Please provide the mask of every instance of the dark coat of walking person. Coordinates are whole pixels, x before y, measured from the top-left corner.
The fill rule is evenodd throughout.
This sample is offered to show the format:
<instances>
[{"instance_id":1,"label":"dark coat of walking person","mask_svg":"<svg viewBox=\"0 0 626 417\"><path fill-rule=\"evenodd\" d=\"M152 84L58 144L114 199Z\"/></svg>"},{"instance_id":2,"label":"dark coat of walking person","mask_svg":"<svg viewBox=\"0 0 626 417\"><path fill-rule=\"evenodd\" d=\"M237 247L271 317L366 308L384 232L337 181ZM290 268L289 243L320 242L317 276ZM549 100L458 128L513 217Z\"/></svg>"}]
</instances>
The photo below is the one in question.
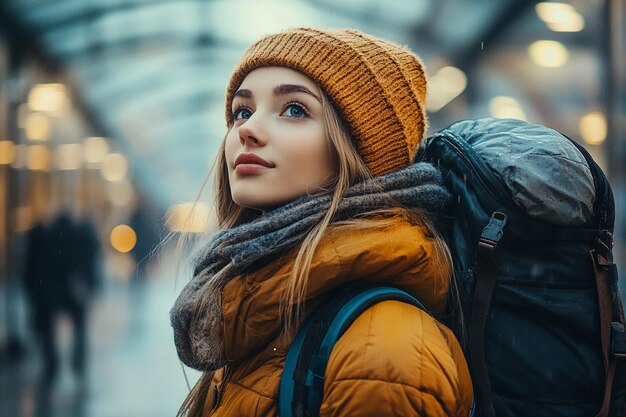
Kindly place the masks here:
<instances>
[{"instance_id":1,"label":"dark coat of walking person","mask_svg":"<svg viewBox=\"0 0 626 417\"><path fill-rule=\"evenodd\" d=\"M33 328L43 359L42 381L51 383L59 372L59 354L57 347L57 318L63 313L70 319L73 329L73 338L72 367L77 377L83 379L86 371L87 340L88 338L86 325L88 309L92 295L99 281L98 267L99 245L93 226L87 222L76 222L67 213L61 213L48 224L38 223L28 234L25 260L24 283L29 303Z\"/></svg>"}]
</instances>

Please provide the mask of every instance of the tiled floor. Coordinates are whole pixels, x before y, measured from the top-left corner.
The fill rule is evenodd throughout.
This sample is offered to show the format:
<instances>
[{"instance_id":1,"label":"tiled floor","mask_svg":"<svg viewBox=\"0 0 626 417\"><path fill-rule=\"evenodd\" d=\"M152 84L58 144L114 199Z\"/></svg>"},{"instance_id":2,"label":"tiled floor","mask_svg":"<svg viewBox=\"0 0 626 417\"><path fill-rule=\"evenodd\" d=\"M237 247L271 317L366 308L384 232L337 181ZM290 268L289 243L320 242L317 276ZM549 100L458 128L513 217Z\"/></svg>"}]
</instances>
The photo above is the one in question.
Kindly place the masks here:
<instances>
[{"instance_id":1,"label":"tiled floor","mask_svg":"<svg viewBox=\"0 0 626 417\"><path fill-rule=\"evenodd\" d=\"M62 318L59 322L59 346L62 353L62 369L56 383L47 391L37 387L39 363L34 346L28 348L22 359L6 363L0 369L0 417L173 417L186 394L187 387L181 366L175 352L168 317L168 311L181 285L175 286L173 276L162 271L141 284L110 280L93 304L89 326L90 344L90 365L86 383L77 382L69 367L69 353L72 333L70 323ZM187 375L192 383L200 374L187 368Z\"/></svg>"}]
</instances>

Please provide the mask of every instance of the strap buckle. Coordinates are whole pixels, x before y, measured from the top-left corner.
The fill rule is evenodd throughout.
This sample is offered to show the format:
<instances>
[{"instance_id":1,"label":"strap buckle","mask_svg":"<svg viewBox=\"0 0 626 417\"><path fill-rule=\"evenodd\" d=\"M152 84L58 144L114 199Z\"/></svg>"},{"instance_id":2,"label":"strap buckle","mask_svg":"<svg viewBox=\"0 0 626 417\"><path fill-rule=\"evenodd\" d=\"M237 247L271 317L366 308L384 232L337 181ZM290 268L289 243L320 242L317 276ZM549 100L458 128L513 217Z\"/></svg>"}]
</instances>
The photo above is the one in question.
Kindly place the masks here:
<instances>
[{"instance_id":1,"label":"strap buckle","mask_svg":"<svg viewBox=\"0 0 626 417\"><path fill-rule=\"evenodd\" d=\"M622 361L626 360L626 330L624 324L617 322L611 322L611 353L613 357L616 361Z\"/></svg>"},{"instance_id":2,"label":"strap buckle","mask_svg":"<svg viewBox=\"0 0 626 417\"><path fill-rule=\"evenodd\" d=\"M490 219L488 223L483 230L480 237L479 242L479 247L486 246L490 249L495 249L495 248L502 237L504 233L504 228L506 224L507 220L507 214L497 211L492 214Z\"/></svg>"}]
</instances>

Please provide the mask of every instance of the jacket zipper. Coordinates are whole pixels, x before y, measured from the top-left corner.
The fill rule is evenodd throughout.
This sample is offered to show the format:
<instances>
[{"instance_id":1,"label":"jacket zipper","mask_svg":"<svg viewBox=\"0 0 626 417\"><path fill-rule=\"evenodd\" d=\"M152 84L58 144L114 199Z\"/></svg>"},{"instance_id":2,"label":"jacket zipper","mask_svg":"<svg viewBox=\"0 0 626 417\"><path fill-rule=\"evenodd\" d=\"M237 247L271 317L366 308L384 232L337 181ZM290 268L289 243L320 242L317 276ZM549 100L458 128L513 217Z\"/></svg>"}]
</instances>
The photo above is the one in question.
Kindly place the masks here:
<instances>
[{"instance_id":1,"label":"jacket zipper","mask_svg":"<svg viewBox=\"0 0 626 417\"><path fill-rule=\"evenodd\" d=\"M224 392L226 387L227 380L230 369L226 365L224 368L221 382L214 384L213 391L212 405L211 408L212 412L215 412L219 406L223 397Z\"/></svg>"},{"instance_id":2,"label":"jacket zipper","mask_svg":"<svg viewBox=\"0 0 626 417\"><path fill-rule=\"evenodd\" d=\"M215 384L214 387L212 403L211 409L212 411L216 410L216 409L219 404L219 393L220 395L219 388L219 384Z\"/></svg>"}]
</instances>

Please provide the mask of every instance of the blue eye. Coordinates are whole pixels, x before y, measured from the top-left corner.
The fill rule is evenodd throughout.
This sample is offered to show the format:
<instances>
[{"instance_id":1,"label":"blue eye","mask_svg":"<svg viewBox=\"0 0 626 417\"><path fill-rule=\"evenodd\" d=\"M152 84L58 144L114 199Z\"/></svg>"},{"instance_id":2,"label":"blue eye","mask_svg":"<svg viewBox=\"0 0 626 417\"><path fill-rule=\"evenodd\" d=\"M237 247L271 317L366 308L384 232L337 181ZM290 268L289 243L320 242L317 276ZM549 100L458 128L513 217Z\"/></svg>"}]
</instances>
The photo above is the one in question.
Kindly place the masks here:
<instances>
[{"instance_id":1,"label":"blue eye","mask_svg":"<svg viewBox=\"0 0 626 417\"><path fill-rule=\"evenodd\" d=\"M252 116L252 112L249 108L245 107L239 107L234 110L232 114L233 116L232 115L233 120L244 120L248 119Z\"/></svg>"},{"instance_id":2,"label":"blue eye","mask_svg":"<svg viewBox=\"0 0 626 417\"><path fill-rule=\"evenodd\" d=\"M303 118L308 117L308 114L306 110L302 105L295 103L291 103L286 106L284 111L283 112L284 115L288 117L295 118Z\"/></svg>"}]
</instances>

